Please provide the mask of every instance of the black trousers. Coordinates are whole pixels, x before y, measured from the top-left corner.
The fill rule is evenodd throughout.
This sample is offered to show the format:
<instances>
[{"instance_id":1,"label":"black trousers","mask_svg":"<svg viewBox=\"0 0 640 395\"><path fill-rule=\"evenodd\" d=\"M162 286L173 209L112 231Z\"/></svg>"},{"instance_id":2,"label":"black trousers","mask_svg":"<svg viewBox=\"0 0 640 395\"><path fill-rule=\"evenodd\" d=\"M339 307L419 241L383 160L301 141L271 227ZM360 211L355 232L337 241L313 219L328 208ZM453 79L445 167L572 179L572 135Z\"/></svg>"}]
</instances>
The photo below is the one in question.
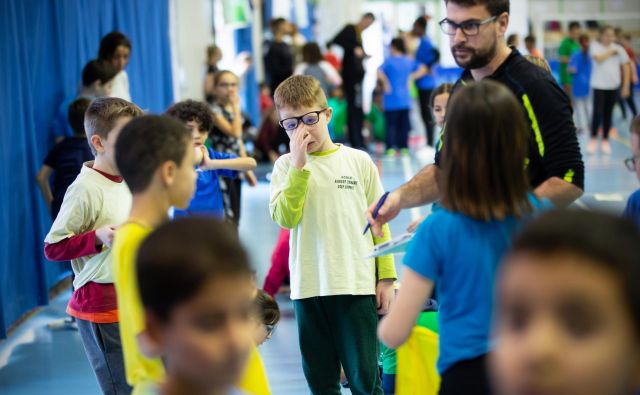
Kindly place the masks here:
<instances>
[{"instance_id":1,"label":"black trousers","mask_svg":"<svg viewBox=\"0 0 640 395\"><path fill-rule=\"evenodd\" d=\"M351 147L358 149L366 149L362 133L364 115L362 105L362 82L345 81L343 84L343 88L347 104L347 121L349 140Z\"/></svg>"},{"instance_id":2,"label":"black trousers","mask_svg":"<svg viewBox=\"0 0 640 395\"><path fill-rule=\"evenodd\" d=\"M621 97L618 98L618 103L621 109L622 114L624 119L628 118L627 117L626 105L628 105L631 111L633 119L634 118L635 118L637 114L637 110L636 105L634 99L634 95L633 86L632 88L629 97L625 99Z\"/></svg>"},{"instance_id":3,"label":"black trousers","mask_svg":"<svg viewBox=\"0 0 640 395\"><path fill-rule=\"evenodd\" d=\"M439 395L491 395L492 393L490 386L486 360L487 354L471 359L458 362L442 373L441 378L441 385L439 391Z\"/></svg>"},{"instance_id":4,"label":"black trousers","mask_svg":"<svg viewBox=\"0 0 640 395\"><path fill-rule=\"evenodd\" d=\"M618 96L618 89L610 90L593 89L593 104L592 121L591 136L596 137L598 132L598 128L602 125L604 139L608 139L609 131L611 127L613 109Z\"/></svg>"},{"instance_id":5,"label":"black trousers","mask_svg":"<svg viewBox=\"0 0 640 395\"><path fill-rule=\"evenodd\" d=\"M434 146L434 121L432 115L432 110L430 104L430 98L432 93L432 89L418 89L419 97L419 101L421 117L425 126L427 143L430 146Z\"/></svg>"}]
</instances>

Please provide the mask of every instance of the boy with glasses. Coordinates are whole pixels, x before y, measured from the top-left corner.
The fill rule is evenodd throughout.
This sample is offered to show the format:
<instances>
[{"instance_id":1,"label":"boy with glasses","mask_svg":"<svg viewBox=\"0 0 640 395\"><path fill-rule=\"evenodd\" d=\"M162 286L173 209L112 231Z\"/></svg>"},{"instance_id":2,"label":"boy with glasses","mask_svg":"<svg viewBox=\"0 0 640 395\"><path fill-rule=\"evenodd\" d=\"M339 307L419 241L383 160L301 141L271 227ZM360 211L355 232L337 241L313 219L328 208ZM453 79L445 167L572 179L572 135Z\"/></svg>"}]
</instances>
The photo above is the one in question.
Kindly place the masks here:
<instances>
[{"instance_id":1,"label":"boy with glasses","mask_svg":"<svg viewBox=\"0 0 640 395\"><path fill-rule=\"evenodd\" d=\"M624 160L624 162L628 170L636 173L638 180L640 180L640 116L636 116L631 123L630 132L630 136L632 151L632 156ZM629 198L623 215L628 218L631 219L640 227L640 189L637 189Z\"/></svg>"},{"instance_id":2,"label":"boy with glasses","mask_svg":"<svg viewBox=\"0 0 640 395\"><path fill-rule=\"evenodd\" d=\"M362 214L368 205L376 202L384 191L375 165L367 153L332 143L327 127L333 113L318 80L309 76L293 76L284 81L275 91L274 100L283 127L290 138L291 153L281 156L275 163L271 181L270 202L270 215L282 227L291 229L289 262L291 285L291 296L299 329L299 339L305 376L312 394L340 394L340 368L342 364L353 394L383 394L377 365L378 349L376 330L379 314L386 314L393 297L393 283L396 278L393 256L364 259L374 246L390 239L389 227L384 227L384 237L377 238L369 231L362 235L366 222Z\"/></svg>"}]
</instances>

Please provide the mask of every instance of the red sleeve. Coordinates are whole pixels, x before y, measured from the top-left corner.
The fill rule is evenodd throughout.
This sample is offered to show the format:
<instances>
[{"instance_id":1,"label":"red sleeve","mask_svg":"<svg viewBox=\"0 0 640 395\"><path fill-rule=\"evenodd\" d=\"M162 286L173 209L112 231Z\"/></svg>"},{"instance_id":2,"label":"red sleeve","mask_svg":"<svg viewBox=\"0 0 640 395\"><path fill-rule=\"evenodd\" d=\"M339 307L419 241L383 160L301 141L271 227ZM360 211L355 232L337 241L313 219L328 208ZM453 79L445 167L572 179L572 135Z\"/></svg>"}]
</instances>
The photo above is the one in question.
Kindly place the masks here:
<instances>
[{"instance_id":1,"label":"red sleeve","mask_svg":"<svg viewBox=\"0 0 640 395\"><path fill-rule=\"evenodd\" d=\"M46 242L44 250L46 258L52 261L65 261L99 253L102 250L96 247L96 230L67 238L57 243L50 244Z\"/></svg>"}]
</instances>

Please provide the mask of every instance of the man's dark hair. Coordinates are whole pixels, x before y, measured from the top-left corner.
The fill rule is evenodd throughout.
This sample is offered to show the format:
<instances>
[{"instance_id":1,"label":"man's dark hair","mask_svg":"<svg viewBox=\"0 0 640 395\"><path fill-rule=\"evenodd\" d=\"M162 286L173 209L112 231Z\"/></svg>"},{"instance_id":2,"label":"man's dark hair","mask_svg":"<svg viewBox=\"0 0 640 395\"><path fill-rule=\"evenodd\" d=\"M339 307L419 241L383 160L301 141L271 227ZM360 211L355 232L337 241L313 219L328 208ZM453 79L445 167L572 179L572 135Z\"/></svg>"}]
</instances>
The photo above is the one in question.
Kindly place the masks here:
<instances>
[{"instance_id":1,"label":"man's dark hair","mask_svg":"<svg viewBox=\"0 0 640 395\"><path fill-rule=\"evenodd\" d=\"M274 34L278 28L282 25L288 22L287 21L286 19L282 17L277 17L279 18L270 19L272 20L269 23L270 29Z\"/></svg>"},{"instance_id":2,"label":"man's dark hair","mask_svg":"<svg viewBox=\"0 0 640 395\"><path fill-rule=\"evenodd\" d=\"M480 5L484 5L492 16L498 16L505 12L508 13L510 12L510 0L445 0L445 4L452 3L467 8Z\"/></svg>"},{"instance_id":3,"label":"man's dark hair","mask_svg":"<svg viewBox=\"0 0 640 395\"><path fill-rule=\"evenodd\" d=\"M75 100L69 105L68 110L68 120L71 128L76 136L85 136L85 132L84 123L85 113L91 104L91 100L85 97L82 97Z\"/></svg>"},{"instance_id":4,"label":"man's dark hair","mask_svg":"<svg viewBox=\"0 0 640 395\"><path fill-rule=\"evenodd\" d=\"M571 21L569 24L569 30L572 30L576 28L580 28L581 26L579 22L575 21Z\"/></svg>"},{"instance_id":5,"label":"man's dark hair","mask_svg":"<svg viewBox=\"0 0 640 395\"><path fill-rule=\"evenodd\" d=\"M390 44L391 47L404 54L406 54L406 47L404 39L403 39L399 37L395 37L397 38L393 38Z\"/></svg>"},{"instance_id":6,"label":"man's dark hair","mask_svg":"<svg viewBox=\"0 0 640 395\"><path fill-rule=\"evenodd\" d=\"M159 166L168 161L173 161L178 166L182 164L187 151L191 146L191 133L184 123L172 117L159 115L146 115L134 119L123 128L117 139L115 157L117 167L132 193L136 194L146 190Z\"/></svg>"},{"instance_id":7,"label":"man's dark hair","mask_svg":"<svg viewBox=\"0 0 640 395\"><path fill-rule=\"evenodd\" d=\"M131 51L131 43L127 36L120 32L114 31L106 35L101 39L100 44L98 58L103 61L108 61L112 59L116 51L119 46L123 46L129 48Z\"/></svg>"},{"instance_id":8,"label":"man's dark hair","mask_svg":"<svg viewBox=\"0 0 640 395\"><path fill-rule=\"evenodd\" d=\"M227 224L214 219L198 218L187 218L165 223L159 227L142 242L137 255L136 268L141 301L145 309L151 312L160 320L164 322L168 321L174 308L195 296L208 282L214 279L246 276L246 280L250 279L251 273L247 255L241 244L235 231Z\"/></svg>"},{"instance_id":9,"label":"man's dark hair","mask_svg":"<svg viewBox=\"0 0 640 395\"><path fill-rule=\"evenodd\" d=\"M111 80L118 74L118 70L114 68L109 64L94 59L88 62L84 67L82 73L82 82L83 86L87 87L91 86L94 82L99 81L104 84Z\"/></svg>"},{"instance_id":10,"label":"man's dark hair","mask_svg":"<svg viewBox=\"0 0 640 395\"><path fill-rule=\"evenodd\" d=\"M189 99L174 104L166 110L166 114L176 118L185 123L192 121L198 122L200 125L200 130L209 133L213 126L213 114L207 103L202 102Z\"/></svg>"},{"instance_id":11,"label":"man's dark hair","mask_svg":"<svg viewBox=\"0 0 640 395\"><path fill-rule=\"evenodd\" d=\"M640 333L640 232L632 221L608 214L588 211L566 210L555 210L544 214L527 225L514 240L510 254L533 253L542 257L565 253L584 258L577 261L587 264L594 264L614 275L618 279L619 288L627 304L628 309L636 327L636 333ZM547 259L536 260L541 265L546 263Z\"/></svg>"}]
</instances>

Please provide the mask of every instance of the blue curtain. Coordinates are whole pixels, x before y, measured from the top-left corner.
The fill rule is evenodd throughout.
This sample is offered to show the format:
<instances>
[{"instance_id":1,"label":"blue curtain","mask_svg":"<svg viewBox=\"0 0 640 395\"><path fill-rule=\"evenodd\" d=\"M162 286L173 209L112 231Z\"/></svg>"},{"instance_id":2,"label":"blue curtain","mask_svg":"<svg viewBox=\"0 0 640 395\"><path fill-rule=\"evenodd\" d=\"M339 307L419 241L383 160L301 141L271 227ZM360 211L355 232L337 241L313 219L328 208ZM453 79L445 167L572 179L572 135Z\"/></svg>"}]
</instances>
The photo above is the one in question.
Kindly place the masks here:
<instances>
[{"instance_id":1,"label":"blue curtain","mask_svg":"<svg viewBox=\"0 0 640 395\"><path fill-rule=\"evenodd\" d=\"M79 85L82 66L97 55L100 37L113 30L121 31L131 39L133 49L128 71L132 98L141 108L156 112L163 111L173 101L169 37L169 6L167 0L0 0L0 50L3 55L0 65L0 186L2 201L0 208L0 338L5 337L8 326L29 310L48 301L48 290L67 270L64 265L45 261L43 254L43 240L51 224L49 215L35 184L35 176L52 144L50 128L54 114L63 100L74 96Z\"/></svg>"}]
</instances>

